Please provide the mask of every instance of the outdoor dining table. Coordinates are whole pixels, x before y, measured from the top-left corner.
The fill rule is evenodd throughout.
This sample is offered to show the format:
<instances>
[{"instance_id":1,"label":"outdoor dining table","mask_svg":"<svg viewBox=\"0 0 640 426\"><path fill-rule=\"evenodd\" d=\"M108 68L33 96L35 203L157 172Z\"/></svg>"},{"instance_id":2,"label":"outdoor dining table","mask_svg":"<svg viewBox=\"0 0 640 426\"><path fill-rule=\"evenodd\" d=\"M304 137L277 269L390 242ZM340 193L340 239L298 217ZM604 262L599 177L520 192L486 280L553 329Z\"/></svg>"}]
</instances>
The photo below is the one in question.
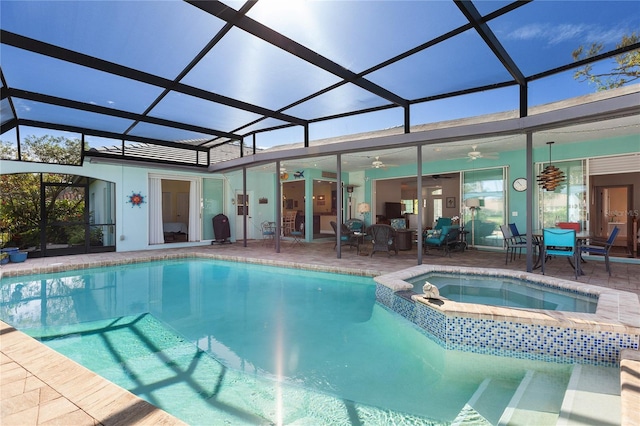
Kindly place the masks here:
<instances>
[{"instance_id":1,"label":"outdoor dining table","mask_svg":"<svg viewBox=\"0 0 640 426\"><path fill-rule=\"evenodd\" d=\"M534 239L534 246L538 246L538 255L536 261L534 265L534 269L539 269L542 265L542 256L541 256L543 248L543 229L539 229L532 232L532 236ZM576 233L576 245L575 249L579 255L581 263L586 263L582 257L580 247L589 239L594 236L588 231L580 231ZM566 258L574 269L576 266L572 263L570 258ZM546 228L549 229L563 229L561 228ZM584 274L580 269L580 274L583 275Z\"/></svg>"}]
</instances>

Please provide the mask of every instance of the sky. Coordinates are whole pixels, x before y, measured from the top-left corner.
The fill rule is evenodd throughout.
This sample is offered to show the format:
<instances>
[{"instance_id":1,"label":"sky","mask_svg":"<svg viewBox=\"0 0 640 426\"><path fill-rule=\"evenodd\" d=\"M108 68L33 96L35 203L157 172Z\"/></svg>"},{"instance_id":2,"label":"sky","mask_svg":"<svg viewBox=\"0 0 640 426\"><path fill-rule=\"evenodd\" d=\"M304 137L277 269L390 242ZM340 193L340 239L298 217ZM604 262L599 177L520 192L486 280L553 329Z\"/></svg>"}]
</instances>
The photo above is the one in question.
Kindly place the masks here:
<instances>
[{"instance_id":1,"label":"sky","mask_svg":"<svg viewBox=\"0 0 640 426\"><path fill-rule=\"evenodd\" d=\"M465 18L452 1L278 1L260 0L247 16L270 27L351 72L366 73L367 80L408 100L510 80L510 75L473 29L371 73L372 66L465 24ZM2 29L103 59L171 80L175 78L222 27L224 22L181 1L11 1L0 2L0 24ZM570 53L579 46L596 42L611 50L624 34L640 31L640 5L634 1L535 1L489 22L489 26L525 77L573 62ZM313 66L235 27L182 79L181 83L277 111L340 81L340 77ZM161 93L162 89L46 57L1 44L0 63L7 86L141 114ZM164 97L149 115L232 132L261 115L203 101L175 91ZM513 87L411 106L411 125L517 109L519 102L518 88ZM350 83L301 104L285 109L284 113L305 119L384 105L390 102ZM132 121L72 111L26 100L17 100L15 106L20 117L123 132ZM401 107L393 110L310 125L310 138L315 139L400 126L404 123ZM571 71L529 83L529 105L537 105L595 92L594 85L576 82ZM206 135L147 124L138 126L131 133L162 139L196 139ZM302 141L303 134L300 126L258 137L258 145L269 146ZM509 3L501 1L474 2L480 13L486 14ZM3 103L2 110L4 123L8 109ZM241 2L228 2L231 7L241 7ZM269 119L269 126L283 123Z\"/></svg>"}]
</instances>

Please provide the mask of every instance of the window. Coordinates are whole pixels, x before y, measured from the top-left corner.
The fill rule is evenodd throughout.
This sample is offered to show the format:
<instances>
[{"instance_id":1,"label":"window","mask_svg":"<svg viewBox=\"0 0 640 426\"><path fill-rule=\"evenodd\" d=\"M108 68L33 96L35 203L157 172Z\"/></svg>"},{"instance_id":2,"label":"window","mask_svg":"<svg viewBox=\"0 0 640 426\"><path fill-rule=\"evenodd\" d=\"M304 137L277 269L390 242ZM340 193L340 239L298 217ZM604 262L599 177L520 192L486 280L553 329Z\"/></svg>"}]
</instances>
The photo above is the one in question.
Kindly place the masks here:
<instances>
[{"instance_id":1,"label":"window","mask_svg":"<svg viewBox=\"0 0 640 426\"><path fill-rule=\"evenodd\" d=\"M555 227L557 222L576 222L580 223L582 229L588 229L586 220L587 214L586 160L573 160L575 161L555 162L553 164L565 173L566 181L554 191L550 192L538 186L537 199L537 228L540 229L547 227ZM537 175L541 172L545 164L544 162L537 165Z\"/></svg>"}]
</instances>

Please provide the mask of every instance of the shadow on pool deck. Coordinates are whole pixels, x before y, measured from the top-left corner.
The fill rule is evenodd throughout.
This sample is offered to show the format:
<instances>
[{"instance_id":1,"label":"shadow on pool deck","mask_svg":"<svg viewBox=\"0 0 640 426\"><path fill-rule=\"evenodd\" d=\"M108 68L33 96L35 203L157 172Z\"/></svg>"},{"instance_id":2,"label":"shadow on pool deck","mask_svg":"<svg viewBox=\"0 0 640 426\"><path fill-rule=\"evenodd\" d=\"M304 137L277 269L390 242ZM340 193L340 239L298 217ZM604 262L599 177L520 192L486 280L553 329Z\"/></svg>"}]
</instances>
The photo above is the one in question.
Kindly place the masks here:
<instances>
[{"instance_id":1,"label":"shadow on pool deck","mask_svg":"<svg viewBox=\"0 0 640 426\"><path fill-rule=\"evenodd\" d=\"M184 424L178 420L96 375L0 321L2 336L0 347L2 386L2 401L0 409L0 425L35 425L50 422L61 424ZM0 274L5 276L58 271L116 263L128 263L169 256L212 255L230 260L247 261L296 267L302 267L368 275L376 275L400 270L417 265L417 250L400 251L397 255L376 254L372 257L357 255L355 249L343 248L342 255L338 260L332 241L316 242L293 246L290 241L281 241L281 253L276 253L273 246L264 246L261 241L249 241L246 248L242 242L220 245L206 245L182 248L165 245L159 250L81 255L28 259L23 263L11 263L0 267ZM612 276L608 275L601 260L589 260L583 267L584 275L578 278L578 282L631 292L640 297L640 263L612 263ZM505 264L504 252L470 250L463 252L455 252L448 258L435 251L423 257L423 264L493 268L526 271L526 262L524 257ZM622 412L635 415L634 409L640 402L640 358L635 350L624 363ZM553 259L547 263L547 276L575 281L573 270L565 259ZM76 392L88 384L95 390L89 396Z\"/></svg>"}]
</instances>

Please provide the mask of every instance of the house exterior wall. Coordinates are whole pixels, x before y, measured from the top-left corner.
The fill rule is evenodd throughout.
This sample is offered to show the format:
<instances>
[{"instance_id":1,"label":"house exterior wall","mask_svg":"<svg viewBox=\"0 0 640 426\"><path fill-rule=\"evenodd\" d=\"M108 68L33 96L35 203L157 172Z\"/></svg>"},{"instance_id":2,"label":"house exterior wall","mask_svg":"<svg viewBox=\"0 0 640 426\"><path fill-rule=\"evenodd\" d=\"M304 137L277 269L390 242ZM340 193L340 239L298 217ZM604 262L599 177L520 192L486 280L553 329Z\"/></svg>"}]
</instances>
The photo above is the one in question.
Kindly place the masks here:
<instances>
[{"instance_id":1,"label":"house exterior wall","mask_svg":"<svg viewBox=\"0 0 640 426\"><path fill-rule=\"evenodd\" d=\"M165 245L149 245L149 200L140 206L133 206L126 201L132 193L140 193L146 197L149 193L149 174L162 174L163 170L151 167L129 166L87 162L82 166L69 166L0 160L1 174L33 172L44 172L74 174L103 180L115 183L116 217L116 251L129 251L161 248ZM524 176L525 164L525 149L502 152L496 160L482 159L470 163L465 159L423 163L423 175L469 170L473 167L484 168L507 166L509 171L507 184L509 220L515 222L521 230L526 228L526 194L514 191L510 183L515 177ZM553 161L589 158L608 155L633 154L640 152L640 134L629 136L554 146ZM249 227L258 231L261 222L267 220L274 221L276 216L276 187L280 182L273 172L267 172L257 168L247 169L247 190L253 192L254 196ZM416 164L399 167L391 167L387 169L375 169L343 174L343 182L357 185L353 195L357 203L372 202L371 183L372 179L381 179L416 176ZM243 235L238 235L235 224L240 218L232 202L235 192L243 190L242 171L238 171L217 175L204 172L198 173L171 170L166 172L168 176L200 177L224 179L223 213L229 217L232 241L241 239ZM533 157L535 163L548 161L548 151L545 147L534 150ZM305 179L308 191L310 181L322 175L320 170L305 170ZM180 245L209 244L210 240L191 243L174 243ZM634 197L634 209L640 209L640 197ZM267 203L259 204L258 198L267 198ZM530 177L529 185L536 185ZM375 202L381 201L379 193ZM249 236L259 235L250 232ZM511 216L515 211L517 215Z\"/></svg>"}]
</instances>

